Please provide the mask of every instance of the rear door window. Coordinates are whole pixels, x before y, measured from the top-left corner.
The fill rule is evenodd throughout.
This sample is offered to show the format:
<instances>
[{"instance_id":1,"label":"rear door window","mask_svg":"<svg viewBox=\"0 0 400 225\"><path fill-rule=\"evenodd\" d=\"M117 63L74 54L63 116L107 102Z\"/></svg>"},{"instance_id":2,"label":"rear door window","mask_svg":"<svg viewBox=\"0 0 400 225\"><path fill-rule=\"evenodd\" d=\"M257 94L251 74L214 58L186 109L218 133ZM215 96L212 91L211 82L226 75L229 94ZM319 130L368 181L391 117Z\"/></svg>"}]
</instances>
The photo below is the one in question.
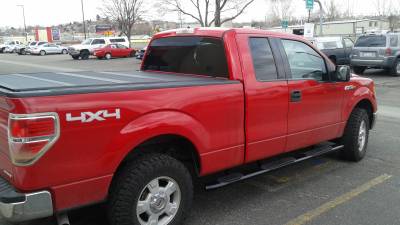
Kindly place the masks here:
<instances>
[{"instance_id":1,"label":"rear door window","mask_svg":"<svg viewBox=\"0 0 400 225\"><path fill-rule=\"evenodd\" d=\"M380 35L382 36L376 36L373 35L369 36L361 36L357 41L355 45L355 47L386 47L386 36Z\"/></svg>"},{"instance_id":2,"label":"rear door window","mask_svg":"<svg viewBox=\"0 0 400 225\"><path fill-rule=\"evenodd\" d=\"M143 70L161 71L168 72L204 75L218 77L229 78L228 67L225 52L225 50L222 39L217 38L194 36L187 36L183 37L172 37L156 39L148 46L147 55L143 64Z\"/></svg>"},{"instance_id":3,"label":"rear door window","mask_svg":"<svg viewBox=\"0 0 400 225\"><path fill-rule=\"evenodd\" d=\"M267 38L250 38L249 42L256 78L259 81L265 81L276 80L278 79L278 75L275 62L271 48L269 42Z\"/></svg>"}]
</instances>

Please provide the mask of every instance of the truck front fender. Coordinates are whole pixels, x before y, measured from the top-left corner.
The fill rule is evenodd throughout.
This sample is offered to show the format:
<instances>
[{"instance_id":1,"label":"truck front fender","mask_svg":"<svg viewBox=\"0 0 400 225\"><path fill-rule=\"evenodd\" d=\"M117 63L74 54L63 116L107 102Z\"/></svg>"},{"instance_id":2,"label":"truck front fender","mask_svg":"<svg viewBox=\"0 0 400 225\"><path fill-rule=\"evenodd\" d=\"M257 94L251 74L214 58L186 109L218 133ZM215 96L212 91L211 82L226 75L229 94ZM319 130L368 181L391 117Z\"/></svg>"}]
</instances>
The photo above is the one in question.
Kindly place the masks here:
<instances>
[{"instance_id":1,"label":"truck front fender","mask_svg":"<svg viewBox=\"0 0 400 225\"><path fill-rule=\"evenodd\" d=\"M354 93L350 95L352 96L348 96L348 100L343 108L342 119L343 121L347 121L355 107L362 101L367 101L370 105L372 110L371 114L377 111L377 106L375 94L373 92L369 87L363 86L354 91Z\"/></svg>"}]
</instances>

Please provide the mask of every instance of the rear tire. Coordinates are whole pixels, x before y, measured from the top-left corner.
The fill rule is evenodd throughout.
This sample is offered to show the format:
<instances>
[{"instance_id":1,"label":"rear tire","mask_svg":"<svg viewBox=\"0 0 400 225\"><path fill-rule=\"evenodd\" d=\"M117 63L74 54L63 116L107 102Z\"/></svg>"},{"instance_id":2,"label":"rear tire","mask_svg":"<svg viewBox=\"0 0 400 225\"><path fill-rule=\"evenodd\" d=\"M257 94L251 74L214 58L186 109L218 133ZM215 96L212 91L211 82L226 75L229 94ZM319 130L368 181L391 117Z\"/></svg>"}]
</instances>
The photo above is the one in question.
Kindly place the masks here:
<instances>
[{"instance_id":1,"label":"rear tire","mask_svg":"<svg viewBox=\"0 0 400 225\"><path fill-rule=\"evenodd\" d=\"M122 168L111 188L109 202L109 218L111 225L136 225L147 224L152 218L157 225L160 219L166 220L166 224L171 225L178 225L182 223L190 208L193 196L193 187L191 175L186 167L180 162L170 156L159 154L149 154L141 157Z\"/></svg>"},{"instance_id":2,"label":"rear tire","mask_svg":"<svg viewBox=\"0 0 400 225\"><path fill-rule=\"evenodd\" d=\"M21 55L26 55L26 50L24 49L23 48L20 52Z\"/></svg>"},{"instance_id":3,"label":"rear tire","mask_svg":"<svg viewBox=\"0 0 400 225\"><path fill-rule=\"evenodd\" d=\"M355 108L350 116L348 121L343 135L339 142L344 145L344 147L341 152L342 158L346 160L357 162L361 160L365 157L368 143L370 124L369 116L366 110L362 108Z\"/></svg>"},{"instance_id":4,"label":"rear tire","mask_svg":"<svg viewBox=\"0 0 400 225\"><path fill-rule=\"evenodd\" d=\"M354 72L355 73L359 75L361 75L365 72L366 68L367 67L359 66L353 66L353 68L352 68Z\"/></svg>"},{"instance_id":5,"label":"rear tire","mask_svg":"<svg viewBox=\"0 0 400 225\"><path fill-rule=\"evenodd\" d=\"M400 76L400 58L396 58L395 62L393 66L389 71L390 75L395 76Z\"/></svg>"}]
</instances>

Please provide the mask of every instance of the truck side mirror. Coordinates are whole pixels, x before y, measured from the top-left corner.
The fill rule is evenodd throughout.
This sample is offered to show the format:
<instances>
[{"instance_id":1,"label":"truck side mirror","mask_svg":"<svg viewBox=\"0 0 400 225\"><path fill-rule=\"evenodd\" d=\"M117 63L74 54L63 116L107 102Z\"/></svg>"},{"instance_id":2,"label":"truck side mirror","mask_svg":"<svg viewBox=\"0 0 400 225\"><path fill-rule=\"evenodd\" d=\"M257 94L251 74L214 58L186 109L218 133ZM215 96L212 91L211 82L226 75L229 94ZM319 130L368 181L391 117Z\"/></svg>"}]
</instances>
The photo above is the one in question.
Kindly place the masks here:
<instances>
[{"instance_id":1,"label":"truck side mirror","mask_svg":"<svg viewBox=\"0 0 400 225\"><path fill-rule=\"evenodd\" d=\"M341 66L337 66L336 69L335 75L336 81L339 81L346 82L350 81L351 75L351 68L349 66L345 65L339 65Z\"/></svg>"}]
</instances>

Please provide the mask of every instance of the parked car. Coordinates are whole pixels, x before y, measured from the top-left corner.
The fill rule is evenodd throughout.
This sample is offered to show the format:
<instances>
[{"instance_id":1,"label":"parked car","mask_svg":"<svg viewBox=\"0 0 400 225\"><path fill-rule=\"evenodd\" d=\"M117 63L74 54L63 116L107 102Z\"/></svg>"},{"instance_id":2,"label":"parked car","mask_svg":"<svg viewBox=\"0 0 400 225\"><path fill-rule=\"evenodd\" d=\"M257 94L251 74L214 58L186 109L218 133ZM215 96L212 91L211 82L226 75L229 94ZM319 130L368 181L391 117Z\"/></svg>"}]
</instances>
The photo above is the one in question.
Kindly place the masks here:
<instances>
[{"instance_id":1,"label":"parked car","mask_svg":"<svg viewBox=\"0 0 400 225\"><path fill-rule=\"evenodd\" d=\"M122 72L69 72L13 74L0 76L0 140L0 213L8 220L16 222L41 218L56 215L60 221L67 221L68 210L104 201L108 205L110 224L117 225L163 224L168 225L180 224L189 212L193 196L193 180L215 173L218 178L205 185L207 189L217 188L329 152L338 151L345 160L359 161L366 156L369 132L374 125L377 106L374 82L370 79L351 75L349 66L335 66L323 53L302 38L292 35L252 29L199 29L165 31L155 35L151 41L140 71ZM239 168L252 163L252 168Z\"/></svg>"},{"instance_id":2,"label":"parked car","mask_svg":"<svg viewBox=\"0 0 400 225\"><path fill-rule=\"evenodd\" d=\"M32 47L33 48L49 43L45 41L34 41L29 43L25 46L22 46L17 53L23 55L27 54L31 54Z\"/></svg>"},{"instance_id":3,"label":"parked car","mask_svg":"<svg viewBox=\"0 0 400 225\"><path fill-rule=\"evenodd\" d=\"M124 46L126 45L116 44L109 44L102 48L95 49L94 52L94 56L95 56L99 59L107 59L123 57L134 57L136 52L134 49Z\"/></svg>"},{"instance_id":4,"label":"parked car","mask_svg":"<svg viewBox=\"0 0 400 225\"><path fill-rule=\"evenodd\" d=\"M50 43L48 43L40 45L30 48L30 53L35 55L39 55L43 56L49 54L68 54L68 52L67 47L62 46Z\"/></svg>"},{"instance_id":5,"label":"parked car","mask_svg":"<svg viewBox=\"0 0 400 225\"><path fill-rule=\"evenodd\" d=\"M371 68L378 68L387 70L391 75L396 76L400 76L400 33L389 33L387 34L372 34L360 36L356 42L351 54L351 65L355 73L362 74L366 69Z\"/></svg>"},{"instance_id":6,"label":"parked car","mask_svg":"<svg viewBox=\"0 0 400 225\"><path fill-rule=\"evenodd\" d=\"M4 47L2 47L2 52L5 53L16 53L16 48L21 45L23 45L23 43L19 41L8 41L10 42L6 42Z\"/></svg>"},{"instance_id":7,"label":"parked car","mask_svg":"<svg viewBox=\"0 0 400 225\"><path fill-rule=\"evenodd\" d=\"M144 48L136 52L136 56L135 57L140 60L142 60L145 54L147 47L144 47Z\"/></svg>"},{"instance_id":8,"label":"parked car","mask_svg":"<svg viewBox=\"0 0 400 225\"><path fill-rule=\"evenodd\" d=\"M349 65L350 63L350 56L354 43L350 38L342 37L318 37L314 39L314 42L321 51L330 58L333 63L339 65Z\"/></svg>"},{"instance_id":9,"label":"parked car","mask_svg":"<svg viewBox=\"0 0 400 225\"><path fill-rule=\"evenodd\" d=\"M105 37L101 38L90 38L77 45L73 45L68 48L69 53L74 60L82 59L85 60L89 58L94 52L95 49L101 48L107 45L115 43L116 44L120 44L129 47L129 43L127 39L128 38L120 37Z\"/></svg>"}]
</instances>

